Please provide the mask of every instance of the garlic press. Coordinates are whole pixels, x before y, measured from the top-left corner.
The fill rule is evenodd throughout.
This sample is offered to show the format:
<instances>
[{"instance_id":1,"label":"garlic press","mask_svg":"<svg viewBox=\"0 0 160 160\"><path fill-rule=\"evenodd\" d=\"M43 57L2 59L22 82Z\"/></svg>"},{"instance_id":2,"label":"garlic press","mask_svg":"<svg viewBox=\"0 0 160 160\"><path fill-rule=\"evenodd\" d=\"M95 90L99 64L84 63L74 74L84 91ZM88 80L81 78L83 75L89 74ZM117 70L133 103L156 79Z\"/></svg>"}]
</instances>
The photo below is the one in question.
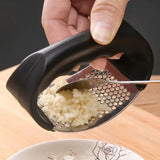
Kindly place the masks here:
<instances>
[{"instance_id":1,"label":"garlic press","mask_svg":"<svg viewBox=\"0 0 160 160\"><path fill-rule=\"evenodd\" d=\"M123 21L116 36L110 44L106 45L98 45L92 38L89 31L85 31L76 35L54 44L32 54L25 58L10 77L7 83L7 88L11 93L28 112L39 125L45 129L53 131L57 130L65 132L70 132L86 130L97 126L111 119L117 115L129 105L133 100L146 86L142 84L140 85L129 85L106 83L91 89L92 91L98 98L99 103L105 104L111 108L111 112L107 113L100 113L98 117L91 124L73 128L66 128L61 125L53 124L37 105L37 99L40 93L50 85L53 80L62 75L70 75L66 82L70 83L81 79L96 78L115 80L149 80L152 72L153 64L153 56L151 48L145 39L131 26L127 22ZM91 62L96 58L102 56L107 58L107 65L104 71L97 70L88 65ZM119 60L108 59L116 54L122 52L124 53ZM86 66L77 72L73 72L72 70L76 65Z\"/></svg>"}]
</instances>

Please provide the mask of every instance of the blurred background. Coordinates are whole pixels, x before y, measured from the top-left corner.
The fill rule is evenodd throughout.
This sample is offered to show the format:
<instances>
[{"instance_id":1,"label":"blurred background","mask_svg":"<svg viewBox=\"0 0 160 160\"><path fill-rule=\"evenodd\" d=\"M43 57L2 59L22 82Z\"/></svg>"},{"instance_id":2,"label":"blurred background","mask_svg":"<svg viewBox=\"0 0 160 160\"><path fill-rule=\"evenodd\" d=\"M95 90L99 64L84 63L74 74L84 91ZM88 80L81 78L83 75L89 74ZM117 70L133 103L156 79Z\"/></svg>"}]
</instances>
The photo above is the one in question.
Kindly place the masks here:
<instances>
[{"instance_id":1,"label":"blurred background","mask_svg":"<svg viewBox=\"0 0 160 160\"><path fill-rule=\"evenodd\" d=\"M49 46L43 29L41 25L41 16L43 4L43 0L1 0L0 3L0 63L0 70L2 70L20 63L23 58L32 53L44 47ZM159 18L160 12L160 0L131 0L128 4L124 19L134 27L138 31L144 36L149 43L153 51L154 55L155 62L153 72L153 74L160 74L160 30L159 32L160 26L160 22Z\"/></svg>"}]
</instances>

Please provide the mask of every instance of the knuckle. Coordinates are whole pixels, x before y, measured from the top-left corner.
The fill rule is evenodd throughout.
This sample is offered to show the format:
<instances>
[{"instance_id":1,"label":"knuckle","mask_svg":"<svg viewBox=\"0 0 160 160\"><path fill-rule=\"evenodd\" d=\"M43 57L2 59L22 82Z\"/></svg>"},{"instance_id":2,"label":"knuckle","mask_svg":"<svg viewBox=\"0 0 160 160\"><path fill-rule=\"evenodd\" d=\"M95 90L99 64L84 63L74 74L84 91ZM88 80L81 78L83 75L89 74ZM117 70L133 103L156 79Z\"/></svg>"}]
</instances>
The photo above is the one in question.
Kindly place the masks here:
<instances>
[{"instance_id":1,"label":"knuckle","mask_svg":"<svg viewBox=\"0 0 160 160\"><path fill-rule=\"evenodd\" d=\"M124 14L123 7L119 4L112 1L104 1L100 3L97 3L95 6L95 7L92 8L92 13L102 13L106 14L111 17L114 17L116 15L122 16Z\"/></svg>"},{"instance_id":2,"label":"knuckle","mask_svg":"<svg viewBox=\"0 0 160 160\"><path fill-rule=\"evenodd\" d=\"M42 18L41 21L42 26L44 29L48 29L50 26L52 22L53 24L52 20L49 20L45 18Z\"/></svg>"},{"instance_id":3,"label":"knuckle","mask_svg":"<svg viewBox=\"0 0 160 160\"><path fill-rule=\"evenodd\" d=\"M41 24L44 29L46 21L46 20L43 14L42 15L41 20Z\"/></svg>"},{"instance_id":4,"label":"knuckle","mask_svg":"<svg viewBox=\"0 0 160 160\"><path fill-rule=\"evenodd\" d=\"M41 22L41 24L44 29L45 26L45 21L42 17Z\"/></svg>"}]
</instances>

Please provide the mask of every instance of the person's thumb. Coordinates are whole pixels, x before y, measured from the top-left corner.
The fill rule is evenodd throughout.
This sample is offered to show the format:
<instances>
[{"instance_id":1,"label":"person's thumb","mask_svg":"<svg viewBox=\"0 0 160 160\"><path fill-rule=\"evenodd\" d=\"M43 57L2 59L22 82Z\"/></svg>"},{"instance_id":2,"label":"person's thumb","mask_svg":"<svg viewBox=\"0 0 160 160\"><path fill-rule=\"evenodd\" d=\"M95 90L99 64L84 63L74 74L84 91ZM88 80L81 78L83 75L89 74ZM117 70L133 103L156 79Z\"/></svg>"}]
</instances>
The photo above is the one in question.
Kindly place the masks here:
<instances>
[{"instance_id":1,"label":"person's thumb","mask_svg":"<svg viewBox=\"0 0 160 160\"><path fill-rule=\"evenodd\" d=\"M103 45L110 43L113 39L116 34L121 23L123 18L126 7L127 4L129 0L96 0L91 11L91 29L90 27L91 34L94 40L100 44L104 44Z\"/></svg>"}]
</instances>

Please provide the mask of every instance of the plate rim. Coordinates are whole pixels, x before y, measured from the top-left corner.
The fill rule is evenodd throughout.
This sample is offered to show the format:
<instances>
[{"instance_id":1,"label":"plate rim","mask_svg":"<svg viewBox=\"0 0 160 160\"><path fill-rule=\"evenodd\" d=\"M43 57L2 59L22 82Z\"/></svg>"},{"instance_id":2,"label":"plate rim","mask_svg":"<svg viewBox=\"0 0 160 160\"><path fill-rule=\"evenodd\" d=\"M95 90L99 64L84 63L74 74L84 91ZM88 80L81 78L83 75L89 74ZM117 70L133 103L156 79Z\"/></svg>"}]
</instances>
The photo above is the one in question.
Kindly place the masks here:
<instances>
[{"instance_id":1,"label":"plate rim","mask_svg":"<svg viewBox=\"0 0 160 160\"><path fill-rule=\"evenodd\" d=\"M31 149L38 146L50 143L60 142L69 141L67 142L72 141L81 141L96 142L94 143L98 142L102 143L103 142L111 144L116 146L120 146L128 150L129 151L130 151L135 154L141 158L143 159L141 160L145 160L145 159L135 152L121 145L113 143L107 141L92 139L83 139L77 138L74 138L70 139L59 139L46 141L37 143L26 147L18 151L13 154L8 158L6 159L8 160L12 160L14 157L23 152L26 150Z\"/></svg>"}]
</instances>

